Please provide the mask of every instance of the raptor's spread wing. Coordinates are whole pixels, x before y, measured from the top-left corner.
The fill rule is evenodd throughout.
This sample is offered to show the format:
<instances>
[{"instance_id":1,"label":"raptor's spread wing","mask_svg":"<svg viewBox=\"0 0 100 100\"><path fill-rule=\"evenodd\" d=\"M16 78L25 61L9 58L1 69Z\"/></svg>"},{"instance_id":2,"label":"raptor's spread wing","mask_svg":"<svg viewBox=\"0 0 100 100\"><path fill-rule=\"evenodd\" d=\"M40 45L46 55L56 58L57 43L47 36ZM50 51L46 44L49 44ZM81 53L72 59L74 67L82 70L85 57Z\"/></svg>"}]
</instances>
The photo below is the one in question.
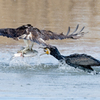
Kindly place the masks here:
<instances>
[{"instance_id":1,"label":"raptor's spread wing","mask_svg":"<svg viewBox=\"0 0 100 100\"><path fill-rule=\"evenodd\" d=\"M24 35L22 34L27 34L28 35L26 31L30 26L31 28L31 25L29 24L25 25L24 25L17 28L6 28L0 29L0 36L5 36L9 38L12 38L17 40L19 37L20 36Z\"/></svg>"},{"instance_id":2,"label":"raptor's spread wing","mask_svg":"<svg viewBox=\"0 0 100 100\"><path fill-rule=\"evenodd\" d=\"M60 40L68 38L73 39L77 39L81 37L86 33L88 32L82 32L84 28L84 27L78 32L76 32L79 26L78 24L77 26L73 33L69 34L70 32L70 28L69 26L68 31L66 35L65 35L62 33L58 34L51 31L44 30L40 30L37 28L33 28L35 27L28 28L27 32L29 33L25 34L24 34L20 36L19 35L19 39L25 39L35 42L39 44L47 45L45 41L46 40L52 39L51 40L57 39L55 40L62 39Z\"/></svg>"},{"instance_id":3,"label":"raptor's spread wing","mask_svg":"<svg viewBox=\"0 0 100 100\"><path fill-rule=\"evenodd\" d=\"M79 26L78 24L77 26L73 33L69 34L70 32L70 28L69 26L68 31L66 35L65 35L62 33L58 34L51 31L41 30L40 30L42 34L41 38L42 37L44 40L53 39L51 40L56 39L62 39L60 40L68 38L75 39L77 39L81 37L86 33L81 31L85 28L84 27L78 32L76 32Z\"/></svg>"},{"instance_id":4,"label":"raptor's spread wing","mask_svg":"<svg viewBox=\"0 0 100 100\"><path fill-rule=\"evenodd\" d=\"M65 35L62 33L58 34L51 31L43 30L39 30L38 28L34 28L32 25L28 24L26 25L24 25L17 28L10 28L0 29L0 35L5 36L9 38L12 38L18 40L19 39L23 39L30 40L30 41L38 43L38 44L47 45L45 41L46 40L53 39L51 40L56 39L62 39L60 40L68 38L75 39L77 39L81 37L86 33L81 31L85 28L84 27L78 32L76 32L79 26L78 24L77 26L73 33L69 34L70 32L70 28L69 26L68 31L66 35Z\"/></svg>"}]
</instances>

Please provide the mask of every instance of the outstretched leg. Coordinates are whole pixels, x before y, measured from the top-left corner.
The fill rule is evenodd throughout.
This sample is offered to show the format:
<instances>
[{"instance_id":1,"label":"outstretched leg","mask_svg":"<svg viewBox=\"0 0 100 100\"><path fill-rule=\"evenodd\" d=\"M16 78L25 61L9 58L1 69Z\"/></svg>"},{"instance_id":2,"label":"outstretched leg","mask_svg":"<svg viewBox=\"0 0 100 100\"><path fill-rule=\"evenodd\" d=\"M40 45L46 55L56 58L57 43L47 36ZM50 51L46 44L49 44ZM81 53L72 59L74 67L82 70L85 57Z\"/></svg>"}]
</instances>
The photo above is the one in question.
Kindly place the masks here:
<instances>
[{"instance_id":1,"label":"outstretched leg","mask_svg":"<svg viewBox=\"0 0 100 100\"><path fill-rule=\"evenodd\" d=\"M32 50L33 45L34 47L34 42L31 42L30 45L30 50Z\"/></svg>"},{"instance_id":2,"label":"outstretched leg","mask_svg":"<svg viewBox=\"0 0 100 100\"><path fill-rule=\"evenodd\" d=\"M30 42L29 40L24 40L24 42L26 45L26 47L16 53L22 53L22 55L27 54L29 52L37 53L37 51L32 49L32 48L34 44L34 42ZM30 44L30 45L29 46L29 44Z\"/></svg>"},{"instance_id":3,"label":"outstretched leg","mask_svg":"<svg viewBox=\"0 0 100 100\"><path fill-rule=\"evenodd\" d=\"M24 42L26 45L27 46L23 49L19 51L17 52L19 53L23 53L24 54L28 51L26 50L30 50L29 45L29 40L24 40Z\"/></svg>"}]
</instances>

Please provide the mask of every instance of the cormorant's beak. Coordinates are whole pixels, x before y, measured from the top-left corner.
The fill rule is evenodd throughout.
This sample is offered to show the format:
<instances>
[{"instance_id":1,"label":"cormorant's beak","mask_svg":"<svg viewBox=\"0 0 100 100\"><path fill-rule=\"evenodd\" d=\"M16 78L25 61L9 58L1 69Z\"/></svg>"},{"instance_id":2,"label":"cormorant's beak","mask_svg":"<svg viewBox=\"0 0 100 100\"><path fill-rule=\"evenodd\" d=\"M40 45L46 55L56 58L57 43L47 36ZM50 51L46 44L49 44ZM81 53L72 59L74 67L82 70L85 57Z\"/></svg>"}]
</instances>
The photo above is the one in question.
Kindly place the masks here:
<instances>
[{"instance_id":1,"label":"cormorant's beak","mask_svg":"<svg viewBox=\"0 0 100 100\"><path fill-rule=\"evenodd\" d=\"M48 55L50 54L50 50L48 48L44 48L44 52L46 52L40 55L41 56L45 54L49 54Z\"/></svg>"},{"instance_id":2,"label":"cormorant's beak","mask_svg":"<svg viewBox=\"0 0 100 100\"><path fill-rule=\"evenodd\" d=\"M44 50L44 51L46 54L50 54L50 50L47 48L45 49Z\"/></svg>"}]
</instances>

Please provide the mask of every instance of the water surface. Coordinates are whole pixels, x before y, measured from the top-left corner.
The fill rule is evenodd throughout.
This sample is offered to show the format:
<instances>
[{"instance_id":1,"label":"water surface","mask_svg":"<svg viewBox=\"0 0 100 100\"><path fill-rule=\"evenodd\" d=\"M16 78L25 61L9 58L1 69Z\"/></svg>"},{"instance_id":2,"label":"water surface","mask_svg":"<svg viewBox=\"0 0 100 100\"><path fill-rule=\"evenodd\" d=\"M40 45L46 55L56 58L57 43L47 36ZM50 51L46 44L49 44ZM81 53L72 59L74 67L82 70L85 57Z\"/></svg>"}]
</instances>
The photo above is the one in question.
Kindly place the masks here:
<instances>
[{"instance_id":1,"label":"water surface","mask_svg":"<svg viewBox=\"0 0 100 100\"><path fill-rule=\"evenodd\" d=\"M48 99L53 100L51 99L57 100L66 99L73 100L71 99L78 100L90 100L88 99L95 100L99 100L100 98L100 78L99 80L100 75L89 74L78 69L75 69L67 65L59 65L59 62L54 58L52 56L46 55L39 57L39 55L35 57L29 58L23 58L19 57L12 60L10 59L13 55L15 53L24 45L23 41L16 41L12 39L9 39L5 37L0 37L0 93L0 99L4 99L11 100L16 99L25 100L29 99L46 100ZM36 27L40 29L50 30L59 33L64 32L64 34L66 34L69 26L71 26L71 32L74 30L77 24L80 24L79 30L80 29L84 26L85 26L84 32L90 32L83 37L78 40L72 40L68 39L64 40L56 40L52 41L50 40L46 42L50 44L57 46L62 55L69 55L75 53L85 53L94 57L100 60L100 56L99 55L100 51L99 46L100 48L100 24L99 26L100 20L99 18L100 14L100 10L99 12L100 6L100 1L98 0L56 0L4 0L0 0L0 28L15 28L25 24L31 24L35 27ZM34 50L34 48L39 51L39 54L43 52L42 49L38 48L42 45L35 44L33 48ZM96 66L95 70L99 72L100 68Z\"/></svg>"}]
</instances>

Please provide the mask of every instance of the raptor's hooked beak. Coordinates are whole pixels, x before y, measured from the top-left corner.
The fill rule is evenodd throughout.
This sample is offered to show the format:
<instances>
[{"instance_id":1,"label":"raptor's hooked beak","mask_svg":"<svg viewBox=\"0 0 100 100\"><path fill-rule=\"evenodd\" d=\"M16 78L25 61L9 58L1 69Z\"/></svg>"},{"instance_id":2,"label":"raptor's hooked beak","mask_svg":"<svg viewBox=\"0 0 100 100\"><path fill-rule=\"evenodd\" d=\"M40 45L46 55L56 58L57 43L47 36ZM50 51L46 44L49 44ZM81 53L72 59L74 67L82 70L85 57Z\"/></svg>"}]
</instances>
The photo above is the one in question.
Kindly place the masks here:
<instances>
[{"instance_id":1,"label":"raptor's hooked beak","mask_svg":"<svg viewBox=\"0 0 100 100\"><path fill-rule=\"evenodd\" d=\"M44 52L46 52L40 55L41 56L45 54L49 54L48 55L50 54L50 50L48 48L44 48Z\"/></svg>"}]
</instances>

